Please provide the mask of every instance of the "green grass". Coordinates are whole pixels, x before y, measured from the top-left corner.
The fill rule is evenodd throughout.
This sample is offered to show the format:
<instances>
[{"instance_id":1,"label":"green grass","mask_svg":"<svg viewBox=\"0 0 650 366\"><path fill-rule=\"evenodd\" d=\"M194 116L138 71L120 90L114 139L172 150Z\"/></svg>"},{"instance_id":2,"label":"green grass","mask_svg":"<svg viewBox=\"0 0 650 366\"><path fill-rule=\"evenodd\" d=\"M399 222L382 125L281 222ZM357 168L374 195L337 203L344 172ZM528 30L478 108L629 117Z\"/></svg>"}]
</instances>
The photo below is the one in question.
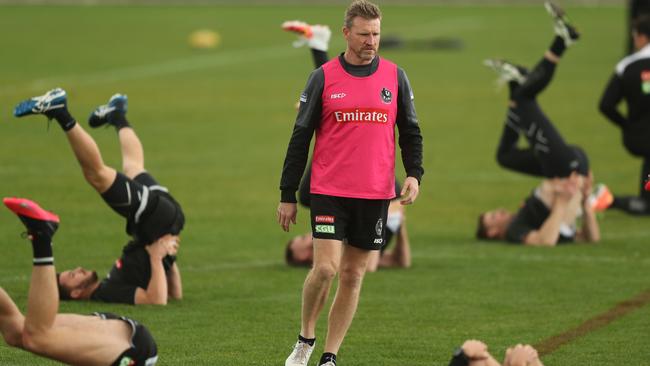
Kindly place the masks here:
<instances>
[{"instance_id":1,"label":"green grass","mask_svg":"<svg viewBox=\"0 0 650 366\"><path fill-rule=\"evenodd\" d=\"M281 251L290 234L283 233L274 221L280 171L295 114L293 107L312 67L308 50L290 48L291 37L278 29L283 20L298 18L332 25L335 30L330 53L342 51L343 41L336 33L344 7L4 7L0 8L0 137L0 194L30 197L61 215L63 221L56 239L55 251L58 269L81 265L107 272L126 240L123 223L84 182L60 129L54 123L48 132L43 118L14 119L11 114L14 103L58 85L69 90L71 112L81 120L117 90L130 95L129 117L145 144L148 169L167 186L183 205L187 218L180 260L186 299L163 308L63 302L61 312L113 311L139 319L152 330L160 347L160 365L281 365L299 329L300 292L306 270L284 268ZM495 92L492 73L480 65L484 57L503 57L529 65L537 61L551 39L551 23L541 7L461 7L384 7L383 33L413 38L459 37L465 46L461 51L388 51L381 53L406 69L413 87L425 142L425 173L420 198L407 214L413 249L413 269L381 271L366 277L359 310L339 355L342 365L445 365L453 348L467 338L483 339L500 358L506 346L521 342L537 343L574 326L649 288L648 220L611 212L602 217L602 243L545 249L478 243L472 238L478 212L501 205L514 210L537 181L499 169L493 156L505 113L506 91ZM635 192L640 162L624 152L618 132L596 112L597 100L623 50L625 10L621 7L597 8L582 7L568 9L583 34L583 40L568 51L552 85L539 100L569 142L580 144L588 151L598 181L605 181L615 192ZM646 307L557 350L545 358L548 365L640 365L647 351L648 311ZM9 211L0 209L0 241L4 247L0 262L0 284L24 308L30 271L30 247L18 237L22 227ZM203 52L190 49L185 39L193 29L216 28L224 39L219 49ZM113 130L92 131L109 165L120 165L119 151ZM0 365L53 364L26 353L0 345ZM307 230L307 212L302 209L292 234ZM320 353L325 335L325 312L318 329Z\"/></svg>"}]
</instances>

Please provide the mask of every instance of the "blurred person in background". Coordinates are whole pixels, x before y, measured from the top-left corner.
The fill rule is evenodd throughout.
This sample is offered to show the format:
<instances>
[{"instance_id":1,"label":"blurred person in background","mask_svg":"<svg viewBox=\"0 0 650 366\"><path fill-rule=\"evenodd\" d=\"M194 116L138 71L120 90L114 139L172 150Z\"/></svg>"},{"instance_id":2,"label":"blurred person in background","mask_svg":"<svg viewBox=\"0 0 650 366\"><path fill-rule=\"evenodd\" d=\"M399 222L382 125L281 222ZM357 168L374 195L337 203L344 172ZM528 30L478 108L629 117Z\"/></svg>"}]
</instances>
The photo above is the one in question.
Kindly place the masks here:
<instances>
[{"instance_id":1,"label":"blurred person in background","mask_svg":"<svg viewBox=\"0 0 650 366\"><path fill-rule=\"evenodd\" d=\"M476 237L482 239L505 240L509 242L540 246L550 246L575 241L597 242L601 238L594 210L594 204L589 198L592 189L593 179L586 154L580 147L566 144L559 132L543 112L536 98L551 82L556 66L567 48L579 39L579 34L569 22L563 10L547 1L545 7L554 20L556 36L540 61L532 70L498 59L486 60L485 64L498 73L502 82L507 82L510 91L507 116L497 152L497 160L502 167L525 174L544 178L541 184L532 192L518 212L514 213L501 208L480 214ZM517 146L521 134L527 139L529 147L522 149ZM578 230L575 220L582 214L582 227ZM598 195L599 200L607 200L607 190Z\"/></svg>"}]
</instances>

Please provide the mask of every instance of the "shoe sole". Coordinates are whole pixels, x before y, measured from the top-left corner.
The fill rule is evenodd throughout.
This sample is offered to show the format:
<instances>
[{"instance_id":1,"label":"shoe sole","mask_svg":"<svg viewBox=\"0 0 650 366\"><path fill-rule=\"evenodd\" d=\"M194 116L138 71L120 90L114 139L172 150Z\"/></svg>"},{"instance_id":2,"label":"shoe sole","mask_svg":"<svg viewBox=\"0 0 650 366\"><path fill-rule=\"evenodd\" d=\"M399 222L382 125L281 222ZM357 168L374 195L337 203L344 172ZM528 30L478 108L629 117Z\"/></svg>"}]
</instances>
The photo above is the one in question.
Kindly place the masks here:
<instances>
[{"instance_id":1,"label":"shoe sole","mask_svg":"<svg viewBox=\"0 0 650 366\"><path fill-rule=\"evenodd\" d=\"M3 199L3 202L7 208L19 216L30 218L35 220L51 222L57 224L61 223L58 215L43 209L36 203L28 199L12 197Z\"/></svg>"}]
</instances>

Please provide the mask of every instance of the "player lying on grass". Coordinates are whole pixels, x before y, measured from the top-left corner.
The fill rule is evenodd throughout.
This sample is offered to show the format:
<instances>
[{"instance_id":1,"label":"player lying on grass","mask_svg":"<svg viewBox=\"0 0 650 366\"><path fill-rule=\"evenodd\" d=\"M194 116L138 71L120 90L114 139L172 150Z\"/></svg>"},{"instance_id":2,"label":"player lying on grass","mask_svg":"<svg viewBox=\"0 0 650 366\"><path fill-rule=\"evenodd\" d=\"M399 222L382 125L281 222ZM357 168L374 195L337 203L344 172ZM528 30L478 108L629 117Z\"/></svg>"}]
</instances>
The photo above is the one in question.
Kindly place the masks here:
<instances>
[{"instance_id":1,"label":"player lying on grass","mask_svg":"<svg viewBox=\"0 0 650 366\"><path fill-rule=\"evenodd\" d=\"M39 207L35 202L18 198L4 198L4 204L19 217L27 229L27 233L33 248L33 265L27 301L27 313L23 315L4 289L0 288L0 331L7 344L47 358L74 365L150 366L157 363L157 348L154 339L145 327L132 319L107 313L96 313L92 315L58 314L59 303L52 244L52 238L58 228L59 220L58 216Z\"/></svg>"},{"instance_id":2,"label":"player lying on grass","mask_svg":"<svg viewBox=\"0 0 650 366\"><path fill-rule=\"evenodd\" d=\"M544 177L542 182L525 201L517 214L501 208L480 214L477 237L483 239L496 239L529 245L552 246L573 241L597 242L601 238L592 203L589 199L593 180L586 154L577 146L567 145L556 128L543 112L536 99L537 95L545 89L552 79L556 66L567 47L578 39L578 33L567 21L562 10L547 1L546 6L554 19L556 36L540 62L530 71L502 60L487 60L486 65L492 67L509 86L510 92L507 115L497 154L497 160L502 167L530 175ZM517 145L520 134L528 140L529 148L519 149ZM576 220L582 213L582 228L576 228ZM608 191L602 189L601 199L606 201Z\"/></svg>"},{"instance_id":3,"label":"player lying on grass","mask_svg":"<svg viewBox=\"0 0 650 366\"><path fill-rule=\"evenodd\" d=\"M126 219L126 232L132 237L106 278L100 281L95 271L78 268L61 272L58 276L60 299L85 299L132 304L167 304L168 298L177 299L182 298L182 287L180 274L175 255L180 241L179 235L184 225L184 216L181 208L165 187L161 186L144 168L144 155L141 142L126 118L127 106L127 96L115 94L106 105L99 106L90 116L89 125L94 128L104 125L112 125L117 131L122 153L123 174L105 165L97 145L90 135L78 124L68 111L66 92L61 89L54 89L42 96L34 97L19 104L14 111L15 116L20 117L32 114L42 114L57 121L65 132L70 145L86 180L102 197L111 208ZM171 252L165 248L174 248Z\"/></svg>"},{"instance_id":4,"label":"player lying on grass","mask_svg":"<svg viewBox=\"0 0 650 366\"><path fill-rule=\"evenodd\" d=\"M391 201L389 207L386 228L385 246L379 251L373 252L367 264L367 271L373 272L380 268L407 268L411 266L411 253L409 240L406 225L405 206L401 205L398 199ZM313 260L313 240L312 233L309 232L303 235L296 236L289 241L285 251L285 259L287 264L291 266L300 266L311 267ZM394 248L387 250L393 237L395 238L395 244Z\"/></svg>"},{"instance_id":5,"label":"player lying on grass","mask_svg":"<svg viewBox=\"0 0 650 366\"><path fill-rule=\"evenodd\" d=\"M475 340L466 340L464 344L455 351L450 361L449 366L502 366L488 351L487 345L481 341ZM539 357L537 352L532 346L519 344L518 345L508 348L504 359L503 366L544 366Z\"/></svg>"}]
</instances>

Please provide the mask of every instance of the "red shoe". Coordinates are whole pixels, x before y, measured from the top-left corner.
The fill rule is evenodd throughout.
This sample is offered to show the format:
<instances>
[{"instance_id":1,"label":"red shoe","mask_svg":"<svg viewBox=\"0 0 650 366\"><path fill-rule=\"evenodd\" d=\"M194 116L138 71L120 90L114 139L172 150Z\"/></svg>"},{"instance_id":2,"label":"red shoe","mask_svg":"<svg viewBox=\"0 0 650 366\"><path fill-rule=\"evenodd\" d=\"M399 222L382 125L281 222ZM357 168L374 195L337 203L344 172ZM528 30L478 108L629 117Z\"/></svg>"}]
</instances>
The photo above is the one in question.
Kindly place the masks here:
<instances>
[{"instance_id":1,"label":"red shoe","mask_svg":"<svg viewBox=\"0 0 650 366\"><path fill-rule=\"evenodd\" d=\"M645 189L646 191L650 191L650 180L648 180L645 185Z\"/></svg>"},{"instance_id":2,"label":"red shoe","mask_svg":"<svg viewBox=\"0 0 650 366\"><path fill-rule=\"evenodd\" d=\"M10 197L12 198L4 198L3 201L6 206L19 217L27 229L27 233L32 236L47 237L51 238L58 228L60 220L56 214L43 209L36 203L30 200L22 198Z\"/></svg>"},{"instance_id":3,"label":"red shoe","mask_svg":"<svg viewBox=\"0 0 650 366\"><path fill-rule=\"evenodd\" d=\"M609 190L607 186L603 184L599 184L589 198L592 207L595 212L600 212L604 211L613 203L614 199L613 195Z\"/></svg>"}]
</instances>

